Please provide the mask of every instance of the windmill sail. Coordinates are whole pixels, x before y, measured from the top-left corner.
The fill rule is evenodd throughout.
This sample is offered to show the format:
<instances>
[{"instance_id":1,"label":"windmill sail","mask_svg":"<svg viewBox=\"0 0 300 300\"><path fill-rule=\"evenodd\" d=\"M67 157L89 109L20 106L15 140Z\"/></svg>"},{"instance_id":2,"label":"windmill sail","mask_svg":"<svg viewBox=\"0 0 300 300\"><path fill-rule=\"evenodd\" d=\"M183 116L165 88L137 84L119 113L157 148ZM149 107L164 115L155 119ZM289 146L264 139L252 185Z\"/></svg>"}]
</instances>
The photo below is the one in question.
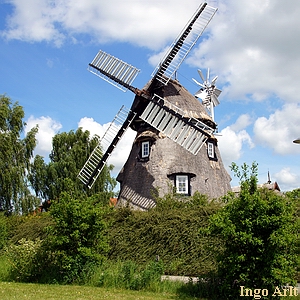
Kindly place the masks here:
<instances>
[{"instance_id":1,"label":"windmill sail","mask_svg":"<svg viewBox=\"0 0 300 300\"><path fill-rule=\"evenodd\" d=\"M83 167L79 173L78 178L89 188L91 188L101 172L112 152L115 148L117 144L133 120L136 114L130 110L128 110L123 106L122 106L102 138L97 145ZM102 147L105 152L102 157Z\"/></svg>"},{"instance_id":2,"label":"windmill sail","mask_svg":"<svg viewBox=\"0 0 300 300\"><path fill-rule=\"evenodd\" d=\"M165 56L153 72L152 76L161 82L166 85L173 76L180 66L183 61L204 31L207 26L217 10L218 9L207 5L207 3L200 4L200 6L177 39L174 42Z\"/></svg>"},{"instance_id":3,"label":"windmill sail","mask_svg":"<svg viewBox=\"0 0 300 300\"><path fill-rule=\"evenodd\" d=\"M147 106L140 118L164 134L169 138L196 156L205 141L210 137L214 130L202 122L192 117L186 118L184 116L184 112L179 108L157 95L154 95L153 100Z\"/></svg>"},{"instance_id":4,"label":"windmill sail","mask_svg":"<svg viewBox=\"0 0 300 300\"><path fill-rule=\"evenodd\" d=\"M140 70L115 57L100 50L97 54L93 60L89 65L89 71L98 76L104 80L115 86L123 91L127 89L134 91L134 89L131 85L134 80L138 74Z\"/></svg>"}]
</instances>

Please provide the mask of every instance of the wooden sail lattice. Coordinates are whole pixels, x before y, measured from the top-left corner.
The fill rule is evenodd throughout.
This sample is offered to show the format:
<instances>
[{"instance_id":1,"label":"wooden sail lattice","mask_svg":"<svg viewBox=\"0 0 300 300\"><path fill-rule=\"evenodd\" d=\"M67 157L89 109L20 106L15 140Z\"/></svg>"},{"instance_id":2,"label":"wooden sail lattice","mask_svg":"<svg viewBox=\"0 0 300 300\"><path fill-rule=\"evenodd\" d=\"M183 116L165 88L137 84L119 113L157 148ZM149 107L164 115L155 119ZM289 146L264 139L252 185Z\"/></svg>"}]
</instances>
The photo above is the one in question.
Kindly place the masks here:
<instances>
[{"instance_id":1,"label":"wooden sail lattice","mask_svg":"<svg viewBox=\"0 0 300 300\"><path fill-rule=\"evenodd\" d=\"M161 82L166 85L173 76L195 44L198 40L218 9L207 5L207 3L202 3L199 7L180 35L178 37L172 44L164 57L153 72L152 76Z\"/></svg>"},{"instance_id":2,"label":"wooden sail lattice","mask_svg":"<svg viewBox=\"0 0 300 300\"><path fill-rule=\"evenodd\" d=\"M105 133L93 151L83 167L79 173L78 178L89 188L91 188L101 172L112 152L115 148L127 129L130 125L134 118L136 114L130 110L122 106Z\"/></svg>"},{"instance_id":3,"label":"wooden sail lattice","mask_svg":"<svg viewBox=\"0 0 300 300\"><path fill-rule=\"evenodd\" d=\"M138 74L140 70L129 64L111 55L104 52L104 51L100 50L97 54L93 60L89 65L89 71L94 74L118 88L124 91L131 88L132 83Z\"/></svg>"},{"instance_id":4,"label":"wooden sail lattice","mask_svg":"<svg viewBox=\"0 0 300 300\"><path fill-rule=\"evenodd\" d=\"M169 138L186 149L188 151L195 155L198 153L202 146L213 133L214 129L213 129L204 123L192 117L185 117L185 112L175 105L162 98L157 95L154 95L151 102L147 106L141 115L140 118L164 134Z\"/></svg>"}]
</instances>

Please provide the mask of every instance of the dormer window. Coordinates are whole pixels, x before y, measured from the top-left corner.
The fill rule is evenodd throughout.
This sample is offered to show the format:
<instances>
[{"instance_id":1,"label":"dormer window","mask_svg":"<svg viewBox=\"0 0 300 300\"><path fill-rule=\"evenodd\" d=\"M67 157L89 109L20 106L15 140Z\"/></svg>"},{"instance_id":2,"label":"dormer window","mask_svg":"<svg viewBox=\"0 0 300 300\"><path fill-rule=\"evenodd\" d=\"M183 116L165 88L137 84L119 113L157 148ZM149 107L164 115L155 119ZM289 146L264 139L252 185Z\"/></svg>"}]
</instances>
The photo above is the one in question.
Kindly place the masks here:
<instances>
[{"instance_id":1,"label":"dormer window","mask_svg":"<svg viewBox=\"0 0 300 300\"><path fill-rule=\"evenodd\" d=\"M175 173L175 172L168 175L167 174L168 177L174 184L176 194L180 195L191 196L192 190L191 182L196 176L195 174L191 173Z\"/></svg>"},{"instance_id":2,"label":"dormer window","mask_svg":"<svg viewBox=\"0 0 300 300\"><path fill-rule=\"evenodd\" d=\"M189 176L187 175L176 175L175 183L176 187L176 192L179 194L189 195Z\"/></svg>"},{"instance_id":3,"label":"dormer window","mask_svg":"<svg viewBox=\"0 0 300 300\"><path fill-rule=\"evenodd\" d=\"M148 141L144 141L146 142L142 142L141 147L141 156L142 158L146 158L149 157L150 153L150 142Z\"/></svg>"},{"instance_id":4,"label":"dormer window","mask_svg":"<svg viewBox=\"0 0 300 300\"><path fill-rule=\"evenodd\" d=\"M210 158L215 158L214 151L214 144L212 142L208 142L207 145L207 150L209 159Z\"/></svg>"}]
</instances>

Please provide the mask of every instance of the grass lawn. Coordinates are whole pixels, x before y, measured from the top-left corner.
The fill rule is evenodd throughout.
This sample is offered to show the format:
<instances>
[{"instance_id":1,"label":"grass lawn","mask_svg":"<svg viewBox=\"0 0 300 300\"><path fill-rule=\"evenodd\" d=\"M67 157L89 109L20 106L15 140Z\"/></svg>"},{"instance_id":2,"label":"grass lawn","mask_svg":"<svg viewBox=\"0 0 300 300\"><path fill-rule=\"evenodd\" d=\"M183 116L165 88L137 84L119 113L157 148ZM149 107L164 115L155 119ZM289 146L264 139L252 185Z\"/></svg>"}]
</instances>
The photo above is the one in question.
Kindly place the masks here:
<instances>
[{"instance_id":1,"label":"grass lawn","mask_svg":"<svg viewBox=\"0 0 300 300\"><path fill-rule=\"evenodd\" d=\"M155 293L139 291L122 290L101 288L84 286L66 285L53 285L31 284L7 282L0 282L0 300L10 300L14 299L21 300L91 300L120 300L172 300L170 299L177 300L202 300L200 299L181 295L181 296L169 293ZM300 299L300 295L296 297L282 297L286 300L291 299L295 300Z\"/></svg>"},{"instance_id":2,"label":"grass lawn","mask_svg":"<svg viewBox=\"0 0 300 300\"><path fill-rule=\"evenodd\" d=\"M110 299L115 300L119 299L126 300L157 300L178 299L176 295L160 293L155 293L136 291L119 290L100 288L83 286L61 285L51 285L29 284L6 282L0 282L0 300L13 300L11 299L23 300L95 300Z\"/></svg>"}]
</instances>

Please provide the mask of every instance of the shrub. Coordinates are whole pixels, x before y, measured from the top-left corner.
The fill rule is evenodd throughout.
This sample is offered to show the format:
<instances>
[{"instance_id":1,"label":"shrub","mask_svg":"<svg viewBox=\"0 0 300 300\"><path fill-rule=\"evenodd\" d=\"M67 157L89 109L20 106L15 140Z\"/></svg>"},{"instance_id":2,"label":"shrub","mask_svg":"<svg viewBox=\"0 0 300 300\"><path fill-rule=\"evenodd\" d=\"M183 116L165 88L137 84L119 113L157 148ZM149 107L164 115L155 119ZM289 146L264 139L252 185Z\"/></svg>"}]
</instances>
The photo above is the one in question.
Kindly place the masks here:
<instances>
[{"instance_id":1,"label":"shrub","mask_svg":"<svg viewBox=\"0 0 300 300\"><path fill-rule=\"evenodd\" d=\"M48 235L45 241L45 246L50 254L48 256L55 258L49 262L48 268L55 274L55 280L66 283L70 283L79 280L81 276L84 276L88 269L92 269L94 265L100 263L108 249L108 243L105 233L107 225L104 219L104 215L108 207L106 208L94 202L95 197L89 198L82 197L81 199L74 199L71 193L62 193L60 199L52 204L50 211L54 224L48 227Z\"/></svg>"},{"instance_id":2,"label":"shrub","mask_svg":"<svg viewBox=\"0 0 300 300\"><path fill-rule=\"evenodd\" d=\"M219 254L218 261L218 272L222 285L223 297L228 297L228 299L233 299L239 291L239 286L244 286L253 289L255 288L273 290L277 286L283 286L287 284L294 284L295 272L295 252L296 230L294 215L294 207L291 201L286 197L269 190L257 188L257 165L253 164L250 170L246 165L242 165L242 171L238 173L235 165L233 166L241 181L241 191L238 197L232 194L228 194L226 198L227 203L224 208L211 218L211 231L223 238L224 244L224 251Z\"/></svg>"},{"instance_id":3,"label":"shrub","mask_svg":"<svg viewBox=\"0 0 300 300\"><path fill-rule=\"evenodd\" d=\"M109 253L109 258L115 260L120 259L123 261L131 260L140 265L153 261L157 255L164 263L165 272L169 275L176 275L199 276L216 269L213 249L212 244L216 247L221 247L218 238L208 236L198 229L207 227L209 216L214 213L220 208L217 202L208 202L207 197L197 194L193 197L178 198L175 195L169 194L162 199L158 199L157 206L153 209L147 212L135 211L131 211L127 208L121 208L114 212L112 225L109 229L110 243L111 249Z\"/></svg>"},{"instance_id":4,"label":"shrub","mask_svg":"<svg viewBox=\"0 0 300 300\"><path fill-rule=\"evenodd\" d=\"M8 281L10 278L10 264L8 259L6 255L5 256L5 251L0 251L0 281Z\"/></svg>"},{"instance_id":5,"label":"shrub","mask_svg":"<svg viewBox=\"0 0 300 300\"><path fill-rule=\"evenodd\" d=\"M295 212L295 224L298 224L297 229L298 229L297 234L296 248L297 260L297 274L296 278L299 283L300 281L300 189L295 189L295 190L288 192L286 192L286 195L295 206L296 207Z\"/></svg>"},{"instance_id":6,"label":"shrub","mask_svg":"<svg viewBox=\"0 0 300 300\"><path fill-rule=\"evenodd\" d=\"M8 236L8 230L7 221L7 217L1 214L0 217L0 250L7 244Z\"/></svg>"},{"instance_id":7,"label":"shrub","mask_svg":"<svg viewBox=\"0 0 300 300\"><path fill-rule=\"evenodd\" d=\"M39 257L41 252L42 242L40 239L34 241L22 239L16 245L12 244L6 247L6 255L10 264L9 277L11 280L25 282L31 282L36 280L40 274L42 266Z\"/></svg>"},{"instance_id":8,"label":"shrub","mask_svg":"<svg viewBox=\"0 0 300 300\"><path fill-rule=\"evenodd\" d=\"M22 215L11 216L7 218L10 239L9 240L10 243L17 244L21 239L25 239L33 241L37 239L44 240L47 235L46 228L53 224L53 220L49 213L44 213L36 215L20 216Z\"/></svg>"},{"instance_id":9,"label":"shrub","mask_svg":"<svg viewBox=\"0 0 300 300\"><path fill-rule=\"evenodd\" d=\"M5 232L8 232L9 242L5 252L10 263L10 272L9 279L17 281L51 283L69 283L80 280L90 275L95 265L101 262L108 250L108 244L106 234L107 225L104 216L109 207L99 203L99 198L95 195L91 197L82 196L74 199L71 189L69 193L63 193L58 201L54 201L51 206L49 213L35 216L12 216L5 219L6 223L3 223L0 218L0 230L3 234L3 241L5 241Z\"/></svg>"}]
</instances>

